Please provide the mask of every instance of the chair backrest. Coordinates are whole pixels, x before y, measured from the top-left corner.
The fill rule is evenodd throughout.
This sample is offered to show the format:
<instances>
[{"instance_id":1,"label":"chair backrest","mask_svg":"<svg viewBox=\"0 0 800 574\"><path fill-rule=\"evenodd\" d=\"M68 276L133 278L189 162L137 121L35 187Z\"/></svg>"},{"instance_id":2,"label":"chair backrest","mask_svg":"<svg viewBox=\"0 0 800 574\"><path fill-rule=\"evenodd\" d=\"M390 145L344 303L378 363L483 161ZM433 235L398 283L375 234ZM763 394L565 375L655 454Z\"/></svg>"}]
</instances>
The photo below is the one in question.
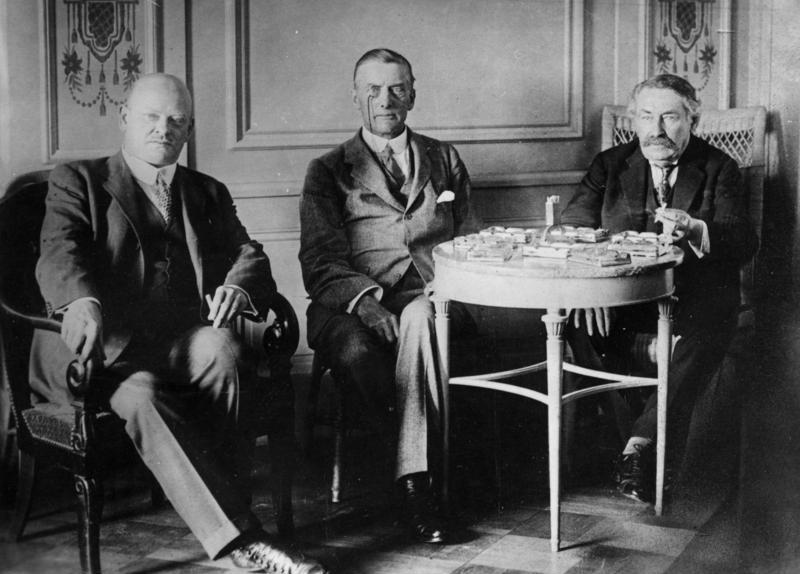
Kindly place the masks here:
<instances>
[{"instance_id":1,"label":"chair backrest","mask_svg":"<svg viewBox=\"0 0 800 574\"><path fill-rule=\"evenodd\" d=\"M44 307L34 273L39 254L39 238L45 207L44 202L47 191L48 171L25 175L11 182L5 194L0 200L0 292L5 300L21 310L35 313L44 312Z\"/></svg>"},{"instance_id":2,"label":"chair backrest","mask_svg":"<svg viewBox=\"0 0 800 574\"><path fill-rule=\"evenodd\" d=\"M30 392L28 384L28 365L32 328L14 317L14 312L44 316L45 308L35 276L35 268L39 253L39 238L44 212L44 201L47 191L48 170L27 174L11 182L0 202L0 302L3 306L0 311L0 375L3 379L2 386L10 390L13 410L18 418L20 412L30 406ZM24 440L20 435L17 440Z\"/></svg>"},{"instance_id":3,"label":"chair backrest","mask_svg":"<svg viewBox=\"0 0 800 574\"><path fill-rule=\"evenodd\" d=\"M765 156L766 110L763 106L722 110L709 110L701 112L694 134L730 155L739 165L748 202L748 212L760 240L763 224L763 198L766 163ZM607 106L603 108L602 127L602 150L632 141L636 135L626 106ZM742 267L742 300L745 305L751 305L754 295L755 287L756 261L754 260Z\"/></svg>"}]
</instances>

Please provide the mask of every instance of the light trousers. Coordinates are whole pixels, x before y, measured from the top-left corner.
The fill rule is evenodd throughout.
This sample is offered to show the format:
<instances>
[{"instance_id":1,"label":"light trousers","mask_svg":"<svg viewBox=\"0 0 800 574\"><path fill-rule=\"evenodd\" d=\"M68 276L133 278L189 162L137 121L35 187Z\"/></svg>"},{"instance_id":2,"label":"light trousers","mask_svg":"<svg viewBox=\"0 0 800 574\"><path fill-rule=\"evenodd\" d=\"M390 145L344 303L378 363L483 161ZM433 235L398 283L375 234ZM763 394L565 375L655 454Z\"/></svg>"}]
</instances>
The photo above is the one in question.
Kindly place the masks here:
<instances>
[{"instance_id":1,"label":"light trousers","mask_svg":"<svg viewBox=\"0 0 800 574\"><path fill-rule=\"evenodd\" d=\"M110 390L110 406L126 423L125 427L142 459L163 489L166 496L211 558L217 558L221 551L243 533L261 528L260 523L251 511L251 498L248 481L254 441L246 426L253 400L254 365L246 357L242 346L231 330L202 326L189 329L166 345L132 344L109 370L120 382Z\"/></svg>"},{"instance_id":2,"label":"light trousers","mask_svg":"<svg viewBox=\"0 0 800 574\"><path fill-rule=\"evenodd\" d=\"M395 473L396 478L415 473L428 471L441 443L441 391L438 353L435 333L434 307L428 296L419 291L389 297L382 303L400 318L399 339L394 347L387 345L355 315L341 313L330 319L312 345L323 357L325 363L359 399L366 419L385 436L396 436L397 451ZM451 322L453 333L475 326L472 318L462 305L454 301L451 305Z\"/></svg>"}]
</instances>

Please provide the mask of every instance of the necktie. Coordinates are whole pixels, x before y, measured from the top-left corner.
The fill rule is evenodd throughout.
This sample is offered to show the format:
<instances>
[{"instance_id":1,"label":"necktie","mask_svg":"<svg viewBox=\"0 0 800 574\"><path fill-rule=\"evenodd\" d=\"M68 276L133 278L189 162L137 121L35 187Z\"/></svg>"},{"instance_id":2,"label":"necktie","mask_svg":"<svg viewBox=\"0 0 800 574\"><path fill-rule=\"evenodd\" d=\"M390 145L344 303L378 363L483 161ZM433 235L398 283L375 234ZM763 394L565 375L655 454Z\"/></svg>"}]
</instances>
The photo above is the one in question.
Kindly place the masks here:
<instances>
[{"instance_id":1,"label":"necktie","mask_svg":"<svg viewBox=\"0 0 800 574\"><path fill-rule=\"evenodd\" d=\"M658 204L662 207L667 207L671 199L672 188L669 181L670 175L677 165L666 165L664 166L659 166L662 176L660 182L655 188Z\"/></svg>"},{"instance_id":2,"label":"necktie","mask_svg":"<svg viewBox=\"0 0 800 574\"><path fill-rule=\"evenodd\" d=\"M379 156L384 167L387 172L401 188L405 182L405 177L402 170L396 160L391 146L387 144Z\"/></svg>"},{"instance_id":3,"label":"necktie","mask_svg":"<svg viewBox=\"0 0 800 574\"><path fill-rule=\"evenodd\" d=\"M159 171L155 184L155 187L158 209L167 224L170 223L172 215L172 195L171 188Z\"/></svg>"}]
</instances>

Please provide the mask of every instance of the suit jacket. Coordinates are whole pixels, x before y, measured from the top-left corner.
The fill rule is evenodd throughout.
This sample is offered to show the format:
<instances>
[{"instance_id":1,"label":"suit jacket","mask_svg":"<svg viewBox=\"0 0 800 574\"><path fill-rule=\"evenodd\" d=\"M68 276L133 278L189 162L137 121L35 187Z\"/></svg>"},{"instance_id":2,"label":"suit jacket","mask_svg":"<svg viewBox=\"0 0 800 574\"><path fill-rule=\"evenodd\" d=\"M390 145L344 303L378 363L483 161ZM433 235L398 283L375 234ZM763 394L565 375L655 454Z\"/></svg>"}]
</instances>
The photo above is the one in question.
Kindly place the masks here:
<instances>
[{"instance_id":1,"label":"suit jacket","mask_svg":"<svg viewBox=\"0 0 800 574\"><path fill-rule=\"evenodd\" d=\"M708 226L711 252L699 259L684 239L680 245L684 252L684 262L675 272L676 293L681 303L716 304L731 308L739 303L739 267L754 255L758 244L755 232L747 213L747 196L741 185L741 176L736 162L723 152L692 135L686 149L679 159L671 206L688 212L692 217L702 219ZM651 175L650 164L642 153L638 140L601 152L594 160L575 194L562 212L562 224L607 228L612 233L627 230L644 231L652 222L652 214L648 213L648 194L652 187L647 183Z\"/></svg>"},{"instance_id":2,"label":"suit jacket","mask_svg":"<svg viewBox=\"0 0 800 574\"><path fill-rule=\"evenodd\" d=\"M308 168L300 203L301 237L300 259L305 287L312 301L308 313L308 338L312 346L316 335L332 315L343 311L351 300L367 288L375 286L390 288L401 279L410 266L414 265L425 283L434 278L432 251L434 246L479 226L470 209L470 184L467 171L455 149L448 144L408 131L413 170L404 188L409 198L405 206L391 193L383 170L358 131L354 137L311 163ZM445 191L452 192L453 201L438 201Z\"/></svg>"},{"instance_id":3,"label":"suit jacket","mask_svg":"<svg viewBox=\"0 0 800 574\"><path fill-rule=\"evenodd\" d=\"M80 297L95 297L101 302L104 316L104 348L107 364L112 363L131 340L130 318L140 314L148 303L145 298L145 265L142 235L143 214L139 213L137 194L143 194L122 156L120 152L112 157L60 165L51 172L41 235L41 252L35 273L49 314ZM194 270L200 308L205 294L213 294L218 285L229 284L240 286L248 293L257 309L265 309L276 290L268 259L259 243L251 240L237 217L231 196L223 184L201 173L179 166L171 187L180 195L187 246ZM64 400L63 377L65 367L74 357L55 333L37 331L32 349L31 366L34 390L50 400Z\"/></svg>"}]
</instances>

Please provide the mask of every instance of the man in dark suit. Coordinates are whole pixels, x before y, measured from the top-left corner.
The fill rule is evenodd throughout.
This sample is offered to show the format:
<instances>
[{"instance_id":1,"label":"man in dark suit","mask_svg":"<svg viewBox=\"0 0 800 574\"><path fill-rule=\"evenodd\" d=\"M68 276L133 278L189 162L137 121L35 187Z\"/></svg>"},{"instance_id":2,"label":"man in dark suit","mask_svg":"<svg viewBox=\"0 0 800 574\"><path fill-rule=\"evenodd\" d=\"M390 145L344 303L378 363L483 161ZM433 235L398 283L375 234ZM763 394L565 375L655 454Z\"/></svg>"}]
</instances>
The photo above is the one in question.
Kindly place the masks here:
<instances>
[{"instance_id":1,"label":"man in dark suit","mask_svg":"<svg viewBox=\"0 0 800 574\"><path fill-rule=\"evenodd\" d=\"M437 244L465 232L470 224L470 185L467 171L454 147L408 130L404 120L416 101L411 65L402 55L387 49L372 49L355 63L353 98L364 125L354 137L309 164L300 204L301 230L300 259L305 285L311 299L308 311L308 342L363 403L366 415L385 436L397 436L396 477L402 497L403 519L414 539L431 543L446 542L447 533L431 508L432 497L429 458L441 439L436 432L439 423L440 389L434 331L434 311L425 288L434 276L432 249ZM455 327L474 325L462 305L453 305L451 312Z\"/></svg>"},{"instance_id":2,"label":"man in dark suit","mask_svg":"<svg viewBox=\"0 0 800 574\"><path fill-rule=\"evenodd\" d=\"M300 572L323 572L318 563L270 542L251 510L247 478L253 438L247 431L249 397L255 393L253 357L245 356L239 339L226 325L238 315L265 308L276 291L268 259L259 244L251 239L237 217L230 193L220 182L175 163L193 128L191 96L183 83L172 75L154 74L138 79L120 113L123 149L112 157L61 165L52 171L43 224L37 278L50 315L62 315L62 334L36 331L31 360L32 385L39 398L56 404L71 400L63 382L66 365L76 358L104 364L92 391L100 394L126 423L126 430L171 503L213 559L228 555L238 568Z\"/></svg>"},{"instance_id":3,"label":"man in dark suit","mask_svg":"<svg viewBox=\"0 0 800 574\"><path fill-rule=\"evenodd\" d=\"M693 87L684 79L671 75L658 75L634 87L629 107L638 139L603 152L595 158L579 188L562 213L562 224L607 228L612 233L628 230L664 232L684 251L684 262L675 271L676 297L673 352L669 373L668 406L668 458L675 461L683 448L694 403L718 367L735 331L739 301L739 267L756 253L757 239L748 215L737 163L723 152L691 134L698 117L699 104ZM652 331L658 313L654 304L630 308L574 310L568 334L578 361L586 365L620 371L633 369L631 350L640 332ZM617 479L622 494L649 502L653 493L653 475L650 470L656 426L656 397L653 393L633 426L632 433L618 462Z\"/></svg>"}]
</instances>

